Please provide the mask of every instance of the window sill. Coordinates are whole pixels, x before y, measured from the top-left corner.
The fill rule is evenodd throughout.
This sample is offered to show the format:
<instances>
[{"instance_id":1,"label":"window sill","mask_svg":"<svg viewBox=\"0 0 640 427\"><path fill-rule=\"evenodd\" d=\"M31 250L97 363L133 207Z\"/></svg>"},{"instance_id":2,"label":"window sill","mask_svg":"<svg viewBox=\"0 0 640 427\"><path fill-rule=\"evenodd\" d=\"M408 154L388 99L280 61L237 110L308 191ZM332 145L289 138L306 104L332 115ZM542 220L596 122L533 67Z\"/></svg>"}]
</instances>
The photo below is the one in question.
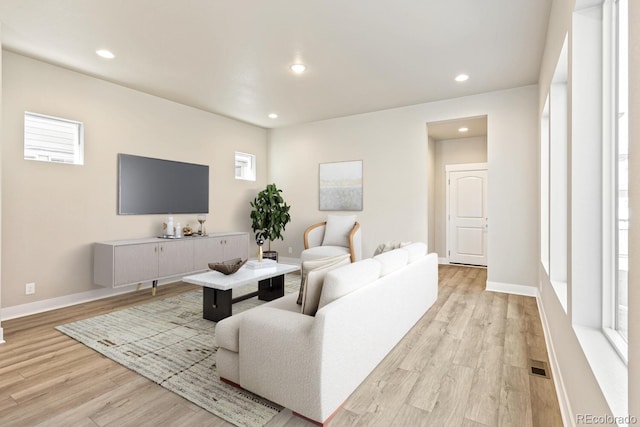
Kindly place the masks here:
<instances>
[{"instance_id":1,"label":"window sill","mask_svg":"<svg viewBox=\"0 0 640 427\"><path fill-rule=\"evenodd\" d=\"M577 325L573 325L574 330L594 375L607 402L612 412L615 417L624 417L628 416L628 370L625 361L606 335L602 330Z\"/></svg>"}]
</instances>

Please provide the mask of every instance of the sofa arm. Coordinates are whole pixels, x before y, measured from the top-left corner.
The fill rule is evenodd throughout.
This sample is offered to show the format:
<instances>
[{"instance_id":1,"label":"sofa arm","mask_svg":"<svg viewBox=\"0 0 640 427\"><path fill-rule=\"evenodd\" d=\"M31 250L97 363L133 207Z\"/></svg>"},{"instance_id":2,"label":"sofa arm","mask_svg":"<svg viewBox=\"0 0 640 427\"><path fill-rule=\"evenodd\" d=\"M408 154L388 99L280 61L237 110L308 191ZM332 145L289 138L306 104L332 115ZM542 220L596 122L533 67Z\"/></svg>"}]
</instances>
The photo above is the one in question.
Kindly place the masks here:
<instances>
[{"instance_id":1,"label":"sofa arm","mask_svg":"<svg viewBox=\"0 0 640 427\"><path fill-rule=\"evenodd\" d=\"M312 419L318 419L321 407L320 396L320 365L322 338L314 326L314 317L270 307L261 307L245 312L240 327L240 346L239 357L240 385L246 389Z\"/></svg>"}]
</instances>

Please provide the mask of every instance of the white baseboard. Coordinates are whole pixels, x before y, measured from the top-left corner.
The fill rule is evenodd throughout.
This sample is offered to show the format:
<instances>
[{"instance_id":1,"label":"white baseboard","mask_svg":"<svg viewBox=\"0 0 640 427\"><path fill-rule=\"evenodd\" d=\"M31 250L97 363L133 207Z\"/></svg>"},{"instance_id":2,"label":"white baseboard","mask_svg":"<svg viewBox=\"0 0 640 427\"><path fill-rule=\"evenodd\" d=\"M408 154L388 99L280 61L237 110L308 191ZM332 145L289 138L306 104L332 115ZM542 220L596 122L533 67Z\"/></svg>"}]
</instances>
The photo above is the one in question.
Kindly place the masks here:
<instances>
[{"instance_id":1,"label":"white baseboard","mask_svg":"<svg viewBox=\"0 0 640 427\"><path fill-rule=\"evenodd\" d=\"M119 288L102 288L79 293L15 306L0 309L0 320L7 320L26 316L74 305L135 291L137 285L132 285ZM141 290L151 288L151 283L146 283L141 286ZM168 280L166 281L159 281L158 285L176 282L176 280ZM149 295L151 299L150 291Z\"/></svg>"},{"instance_id":2,"label":"white baseboard","mask_svg":"<svg viewBox=\"0 0 640 427\"><path fill-rule=\"evenodd\" d=\"M448 258L444 257L439 257L438 259L438 263L441 264L445 265L449 264Z\"/></svg>"},{"instance_id":3,"label":"white baseboard","mask_svg":"<svg viewBox=\"0 0 640 427\"><path fill-rule=\"evenodd\" d=\"M5 342L3 338L3 329L4 328L0 327L0 344L6 343Z\"/></svg>"},{"instance_id":4,"label":"white baseboard","mask_svg":"<svg viewBox=\"0 0 640 427\"><path fill-rule=\"evenodd\" d=\"M538 297L538 290L536 287L523 285L505 283L501 282L496 282L486 281L486 290L489 291L505 293L525 296Z\"/></svg>"},{"instance_id":5,"label":"white baseboard","mask_svg":"<svg viewBox=\"0 0 640 427\"><path fill-rule=\"evenodd\" d=\"M557 397L558 397L561 414L563 421L563 425L569 427L576 427L575 421L572 416L572 412L569 399L559 367L559 365L553 343L550 339L550 331L545 312L539 297L536 298L538 310L540 315L546 345L552 372Z\"/></svg>"}]
</instances>

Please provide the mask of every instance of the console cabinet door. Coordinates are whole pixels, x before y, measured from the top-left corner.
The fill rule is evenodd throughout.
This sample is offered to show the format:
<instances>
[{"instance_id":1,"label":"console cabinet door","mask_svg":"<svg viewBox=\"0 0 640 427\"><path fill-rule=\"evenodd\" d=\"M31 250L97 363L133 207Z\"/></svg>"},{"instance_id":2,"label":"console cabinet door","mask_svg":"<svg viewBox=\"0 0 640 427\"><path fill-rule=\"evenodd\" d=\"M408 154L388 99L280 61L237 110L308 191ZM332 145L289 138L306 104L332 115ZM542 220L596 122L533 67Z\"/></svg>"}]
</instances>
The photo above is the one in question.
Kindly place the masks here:
<instances>
[{"instance_id":1,"label":"console cabinet door","mask_svg":"<svg viewBox=\"0 0 640 427\"><path fill-rule=\"evenodd\" d=\"M225 260L236 258L240 258L244 260L248 258L248 235L231 235L223 238L224 242L224 256Z\"/></svg>"},{"instance_id":2,"label":"console cabinet door","mask_svg":"<svg viewBox=\"0 0 640 427\"><path fill-rule=\"evenodd\" d=\"M158 274L159 277L167 277L194 271L194 242L189 240L180 240L178 241L167 241L159 244L159 251L158 255L159 259Z\"/></svg>"},{"instance_id":3,"label":"console cabinet door","mask_svg":"<svg viewBox=\"0 0 640 427\"><path fill-rule=\"evenodd\" d=\"M224 253L223 238L214 237L212 238L194 238L194 270L199 271L208 269L208 263L215 262L220 262L224 260Z\"/></svg>"},{"instance_id":4,"label":"console cabinet door","mask_svg":"<svg viewBox=\"0 0 640 427\"><path fill-rule=\"evenodd\" d=\"M139 244L116 246L114 248L114 286L118 286L154 280L158 275L158 252L159 244Z\"/></svg>"}]
</instances>

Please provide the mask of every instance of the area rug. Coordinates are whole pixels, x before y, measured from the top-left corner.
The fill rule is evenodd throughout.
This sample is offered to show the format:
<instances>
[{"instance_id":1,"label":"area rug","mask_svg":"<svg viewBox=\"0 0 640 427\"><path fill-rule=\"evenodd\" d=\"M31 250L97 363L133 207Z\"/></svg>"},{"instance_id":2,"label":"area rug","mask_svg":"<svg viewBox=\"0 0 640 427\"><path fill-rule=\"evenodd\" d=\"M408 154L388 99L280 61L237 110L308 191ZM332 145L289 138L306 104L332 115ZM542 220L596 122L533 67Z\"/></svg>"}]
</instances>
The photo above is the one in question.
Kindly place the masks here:
<instances>
[{"instance_id":1,"label":"area rug","mask_svg":"<svg viewBox=\"0 0 640 427\"><path fill-rule=\"evenodd\" d=\"M225 420L238 426L262 427L283 408L251 393L221 382L217 373L216 364L217 345L215 339L215 323L202 318L202 291L194 291L55 327L61 332L76 340ZM233 314L238 313L263 303L255 297L233 304ZM286 275L285 293L298 292L300 275ZM257 284L238 289L238 294L255 291Z\"/></svg>"}]
</instances>

